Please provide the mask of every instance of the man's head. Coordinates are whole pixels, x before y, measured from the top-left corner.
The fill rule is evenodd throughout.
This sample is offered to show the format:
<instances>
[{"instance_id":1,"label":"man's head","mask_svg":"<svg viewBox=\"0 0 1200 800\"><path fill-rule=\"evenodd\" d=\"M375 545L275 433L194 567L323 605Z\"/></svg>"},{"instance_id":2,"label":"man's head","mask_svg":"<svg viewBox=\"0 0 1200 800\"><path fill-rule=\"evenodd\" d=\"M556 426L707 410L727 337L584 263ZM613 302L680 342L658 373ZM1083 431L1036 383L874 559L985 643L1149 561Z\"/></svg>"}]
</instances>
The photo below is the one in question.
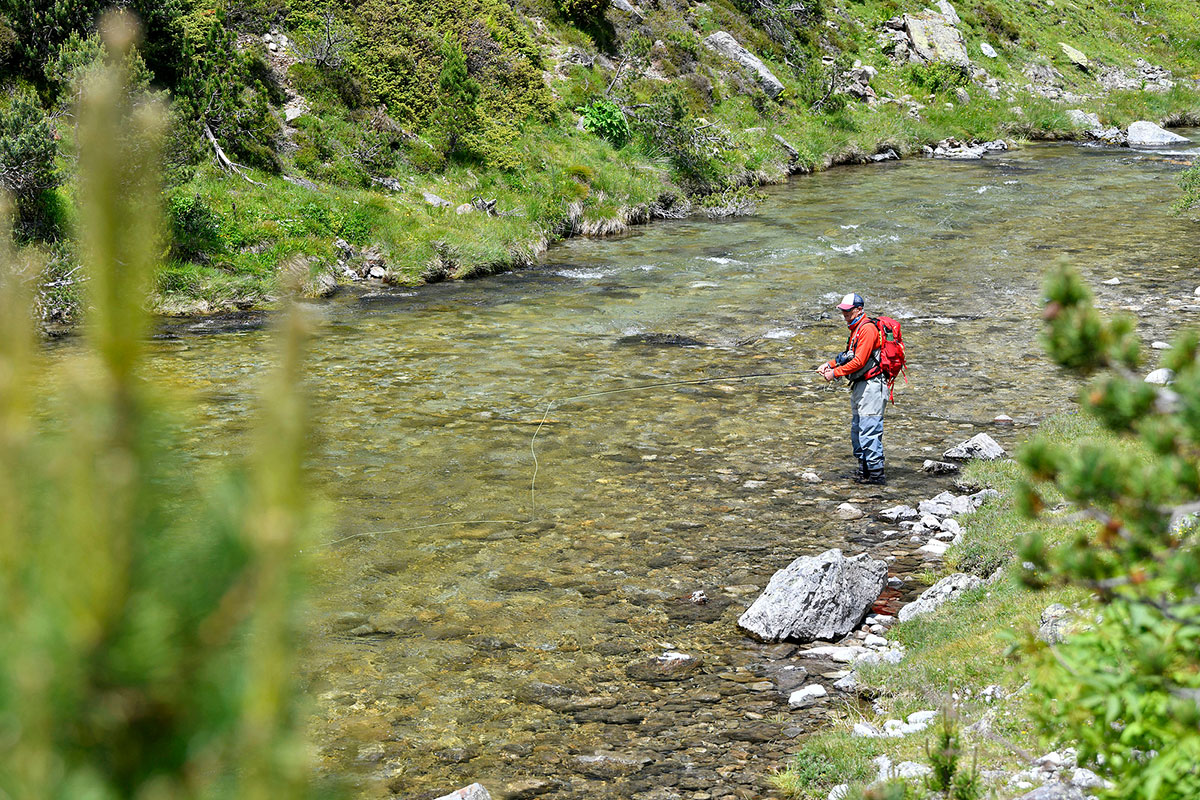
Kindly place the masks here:
<instances>
[{"instance_id":1,"label":"man's head","mask_svg":"<svg viewBox=\"0 0 1200 800\"><path fill-rule=\"evenodd\" d=\"M838 310L842 312L844 318L847 323L852 322L862 312L865 302L861 296L855 293L851 293L844 296L841 301L837 306Z\"/></svg>"}]
</instances>

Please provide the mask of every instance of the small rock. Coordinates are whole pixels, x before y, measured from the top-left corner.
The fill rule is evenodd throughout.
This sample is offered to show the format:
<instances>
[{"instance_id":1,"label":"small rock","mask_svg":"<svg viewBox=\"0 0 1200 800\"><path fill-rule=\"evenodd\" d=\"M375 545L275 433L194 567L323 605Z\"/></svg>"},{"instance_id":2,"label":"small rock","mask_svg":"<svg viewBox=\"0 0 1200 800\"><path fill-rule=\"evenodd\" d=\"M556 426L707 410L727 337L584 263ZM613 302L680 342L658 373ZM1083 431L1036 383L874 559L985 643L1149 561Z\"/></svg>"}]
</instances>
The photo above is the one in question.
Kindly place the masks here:
<instances>
[{"instance_id":1,"label":"small rock","mask_svg":"<svg viewBox=\"0 0 1200 800\"><path fill-rule=\"evenodd\" d=\"M980 43L979 47L982 54L988 58L997 58L998 54L994 48L987 41Z\"/></svg>"},{"instance_id":2,"label":"small rock","mask_svg":"<svg viewBox=\"0 0 1200 800\"><path fill-rule=\"evenodd\" d=\"M1113 277L1113 278L1102 281L1103 284L1108 285L1120 285L1121 281L1119 277Z\"/></svg>"},{"instance_id":3,"label":"small rock","mask_svg":"<svg viewBox=\"0 0 1200 800\"><path fill-rule=\"evenodd\" d=\"M918 599L900 609L899 618L901 622L907 621L917 616L932 612L941 605L957 596L963 592L978 588L983 585L983 581L977 576L962 573L958 573L942 579L921 594Z\"/></svg>"},{"instance_id":4,"label":"small rock","mask_svg":"<svg viewBox=\"0 0 1200 800\"><path fill-rule=\"evenodd\" d=\"M994 424L1003 425L1010 425L1014 424L1014 420L1012 417L1005 414L1001 414L994 417L993 422Z\"/></svg>"},{"instance_id":5,"label":"small rock","mask_svg":"<svg viewBox=\"0 0 1200 800\"><path fill-rule=\"evenodd\" d=\"M820 684L810 684L791 693L789 697L789 707L794 709L803 707L809 705L821 697L825 697L828 693L826 689Z\"/></svg>"},{"instance_id":6,"label":"small rock","mask_svg":"<svg viewBox=\"0 0 1200 800\"><path fill-rule=\"evenodd\" d=\"M860 519L865 516L865 512L856 506L848 502L844 502L837 507L836 514L840 519L848 521Z\"/></svg>"},{"instance_id":7,"label":"small rock","mask_svg":"<svg viewBox=\"0 0 1200 800\"><path fill-rule=\"evenodd\" d=\"M828 794L827 800L844 800L849 791L849 785L844 783L835 786Z\"/></svg>"},{"instance_id":8,"label":"small rock","mask_svg":"<svg viewBox=\"0 0 1200 800\"><path fill-rule=\"evenodd\" d=\"M1151 372L1144 378L1144 382L1157 385L1170 385L1174 380L1175 375L1174 371L1168 368L1160 368Z\"/></svg>"},{"instance_id":9,"label":"small rock","mask_svg":"<svg viewBox=\"0 0 1200 800\"><path fill-rule=\"evenodd\" d=\"M1090 62L1086 55L1066 43L1060 42L1059 44L1062 51L1071 62L1082 69L1086 70L1090 68Z\"/></svg>"},{"instance_id":10,"label":"small rock","mask_svg":"<svg viewBox=\"0 0 1200 800\"><path fill-rule=\"evenodd\" d=\"M814 484L822 482L822 480L816 471L806 471L801 476L802 480L807 483Z\"/></svg>"},{"instance_id":11,"label":"small rock","mask_svg":"<svg viewBox=\"0 0 1200 800\"><path fill-rule=\"evenodd\" d=\"M1070 625L1071 610L1062 604L1055 603L1044 609L1040 617L1040 625L1037 637L1048 644L1056 644L1061 642L1065 639L1066 628Z\"/></svg>"},{"instance_id":12,"label":"small rock","mask_svg":"<svg viewBox=\"0 0 1200 800\"><path fill-rule=\"evenodd\" d=\"M427 190L423 190L422 195L426 203L431 206L438 208L453 208L453 206L450 202Z\"/></svg>"},{"instance_id":13,"label":"small rock","mask_svg":"<svg viewBox=\"0 0 1200 800\"><path fill-rule=\"evenodd\" d=\"M675 651L667 651L661 655L626 667L626 673L631 679L652 682L679 681L690 677L701 669L702 661L698 657Z\"/></svg>"},{"instance_id":14,"label":"small rock","mask_svg":"<svg viewBox=\"0 0 1200 800\"><path fill-rule=\"evenodd\" d=\"M955 90L955 94L956 98L961 105L965 105L969 104L971 99L968 91L962 87L957 87Z\"/></svg>"},{"instance_id":15,"label":"small rock","mask_svg":"<svg viewBox=\"0 0 1200 800\"><path fill-rule=\"evenodd\" d=\"M857 691L857 680L854 672L851 672L835 682L832 686L836 689L843 692L851 693Z\"/></svg>"},{"instance_id":16,"label":"small rock","mask_svg":"<svg viewBox=\"0 0 1200 800\"><path fill-rule=\"evenodd\" d=\"M989 436L985 433L980 433L968 440L947 450L942 456L947 459L960 460L976 459L985 460L994 460L1005 457L1007 453Z\"/></svg>"},{"instance_id":17,"label":"small rock","mask_svg":"<svg viewBox=\"0 0 1200 800\"><path fill-rule=\"evenodd\" d=\"M864 738L882 738L887 735L870 723L861 722L855 724L852 729L851 734L853 737Z\"/></svg>"},{"instance_id":18,"label":"small rock","mask_svg":"<svg viewBox=\"0 0 1200 800\"><path fill-rule=\"evenodd\" d=\"M1159 350L1165 350L1170 348L1170 344L1166 342L1160 341L1155 341L1150 344L1152 349Z\"/></svg>"},{"instance_id":19,"label":"small rock","mask_svg":"<svg viewBox=\"0 0 1200 800\"><path fill-rule=\"evenodd\" d=\"M436 800L491 800L491 796L487 790L479 783L474 783L470 785L438 798Z\"/></svg>"},{"instance_id":20,"label":"small rock","mask_svg":"<svg viewBox=\"0 0 1200 800\"><path fill-rule=\"evenodd\" d=\"M913 712L906 718L906 722L911 725L922 724L929 724L937 716L937 712L933 710L922 710L924 711Z\"/></svg>"},{"instance_id":21,"label":"small rock","mask_svg":"<svg viewBox=\"0 0 1200 800\"><path fill-rule=\"evenodd\" d=\"M931 474L948 474L958 472L960 468L958 465L946 462L926 459L922 466L922 471Z\"/></svg>"},{"instance_id":22,"label":"small rock","mask_svg":"<svg viewBox=\"0 0 1200 800\"><path fill-rule=\"evenodd\" d=\"M1049 783L1021 796L1016 800L1087 800L1081 790L1068 784L1056 783Z\"/></svg>"},{"instance_id":23,"label":"small rock","mask_svg":"<svg viewBox=\"0 0 1200 800\"><path fill-rule=\"evenodd\" d=\"M456 215L463 215L471 213L474 209L471 203L466 203L459 205L456 209Z\"/></svg>"},{"instance_id":24,"label":"small rock","mask_svg":"<svg viewBox=\"0 0 1200 800\"><path fill-rule=\"evenodd\" d=\"M949 546L949 542L943 542L935 539L930 541L918 549L918 552L924 553L936 557L943 557Z\"/></svg>"},{"instance_id":25,"label":"small rock","mask_svg":"<svg viewBox=\"0 0 1200 800\"><path fill-rule=\"evenodd\" d=\"M910 506L906 505L898 505L885 509L880 512L880 517L886 520L894 522L901 520L917 519L920 515L918 511Z\"/></svg>"}]
</instances>

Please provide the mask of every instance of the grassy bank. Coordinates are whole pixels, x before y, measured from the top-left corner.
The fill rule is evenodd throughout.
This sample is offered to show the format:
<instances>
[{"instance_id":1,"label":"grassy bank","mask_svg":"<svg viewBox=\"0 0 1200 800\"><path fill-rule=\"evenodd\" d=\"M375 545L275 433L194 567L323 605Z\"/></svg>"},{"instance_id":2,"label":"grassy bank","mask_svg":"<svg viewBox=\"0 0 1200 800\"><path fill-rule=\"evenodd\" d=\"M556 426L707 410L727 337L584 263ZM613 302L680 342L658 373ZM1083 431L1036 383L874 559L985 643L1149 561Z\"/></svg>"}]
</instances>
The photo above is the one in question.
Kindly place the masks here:
<instances>
[{"instance_id":1,"label":"grassy bank","mask_svg":"<svg viewBox=\"0 0 1200 800\"><path fill-rule=\"evenodd\" d=\"M326 293L364 272L363 249L385 282L400 285L477 276L532 263L549 243L573 235L613 235L658 217L752 212L755 186L892 150L906 157L943 138L1031 140L1082 137L1065 111L1094 111L1105 126L1123 126L1141 118L1175 125L1200 120L1200 26L1190 0L1031 3L1024 0L962 0L954 5L969 67L910 59L888 20L924 9L922 0L722 0L643 3L625 11L604 0L362 0L337 4L308 0L185 0L147 30L142 84L161 89L177 110L168 142L166 265L158 278L155 306L166 313L195 313L272 305L282 273L300 263L310 272L309 293ZM79 287L70 283L74 153L70 79L63 66L98 57L74 39L16 70L10 84L36 90L56 138L58 186L32 198L44 205L39 246L53 253L48 303L70 309ZM752 74L704 44L706 37L723 30L761 59L784 88L769 96ZM243 167L236 173L220 168L204 129ZM1149 79L1143 60L1168 72L1175 86ZM1070 61L1064 42L1088 56L1086 68ZM865 87L856 65L873 70Z\"/></svg>"},{"instance_id":2,"label":"grassy bank","mask_svg":"<svg viewBox=\"0 0 1200 800\"><path fill-rule=\"evenodd\" d=\"M1015 797L1029 790L1008 786L1006 776L1029 768L1033 758L1072 743L1059 741L1039 726L1036 712L1045 704L1030 691L1028 681L1048 660L1048 645L1036 638L1041 611L1053 603L1087 606L1088 596L1076 588L1029 589L1021 582L1022 562L1018 552L1023 537L1039 533L1051 546L1068 547L1079 536L1093 535L1096 526L1076 520L1058 497L1045 497L1054 510L1033 521L1018 511L1015 502L1022 468L1014 462L971 464L965 471L965 481L998 489L1003 495L963 520L963 542L948 551L942 573L966 572L986 577L1000 569L1000 578L932 612L896 626L887 634L907 647L907 655L899 664L864 667L857 672L862 695L873 698L873 703L851 699L841 701L840 722L802 742L791 766L775 780L784 797L813 799L825 798L836 784L850 782L853 794L876 778L875 756L886 755L893 761L928 762L935 728L894 740L853 738L850 731L855 722L899 719L920 709L948 709L958 718L962 763L986 775L1005 776L983 784L1002 798ZM1060 415L1048 421L1037 435L1054 444L1115 440L1095 422L1081 415Z\"/></svg>"}]
</instances>

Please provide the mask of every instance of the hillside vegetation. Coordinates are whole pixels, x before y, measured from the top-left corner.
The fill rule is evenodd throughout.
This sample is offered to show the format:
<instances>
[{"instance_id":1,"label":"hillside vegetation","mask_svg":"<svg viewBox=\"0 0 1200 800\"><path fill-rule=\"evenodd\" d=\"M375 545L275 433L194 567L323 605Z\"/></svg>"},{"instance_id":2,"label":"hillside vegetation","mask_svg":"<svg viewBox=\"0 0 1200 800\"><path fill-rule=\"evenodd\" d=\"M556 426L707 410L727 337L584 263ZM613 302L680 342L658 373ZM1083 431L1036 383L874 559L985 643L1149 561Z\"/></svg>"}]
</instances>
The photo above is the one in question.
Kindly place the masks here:
<instances>
[{"instance_id":1,"label":"hillside vegetation","mask_svg":"<svg viewBox=\"0 0 1200 800\"><path fill-rule=\"evenodd\" d=\"M159 311L193 313L271 304L284 265L307 264L309 293L324 294L352 282L408 284L474 276L531 263L550 241L572 235L612 234L656 217L753 211L756 185L893 150L901 158L947 137L967 140L1082 137L1066 110L1096 111L1104 127L1140 120L1190 122L1199 108L1200 23L1189 0L962 0L952 7L969 65L911 55L898 18L925 8L919 0L454 0L134 0L126 5L143 19L144 41L127 59L140 91L158 94L171 108L164 190L169 229L156 291ZM3 188L15 195L19 243L40 250L46 266L39 309L45 319L69 319L80 296L74 251L74 97L106 55L93 30L105 3L4 0L0 5L0 62L5 86L0 131ZM778 81L775 87L705 43L721 31L759 58ZM1077 65L1062 42L1086 55L1087 66Z\"/></svg>"}]
</instances>

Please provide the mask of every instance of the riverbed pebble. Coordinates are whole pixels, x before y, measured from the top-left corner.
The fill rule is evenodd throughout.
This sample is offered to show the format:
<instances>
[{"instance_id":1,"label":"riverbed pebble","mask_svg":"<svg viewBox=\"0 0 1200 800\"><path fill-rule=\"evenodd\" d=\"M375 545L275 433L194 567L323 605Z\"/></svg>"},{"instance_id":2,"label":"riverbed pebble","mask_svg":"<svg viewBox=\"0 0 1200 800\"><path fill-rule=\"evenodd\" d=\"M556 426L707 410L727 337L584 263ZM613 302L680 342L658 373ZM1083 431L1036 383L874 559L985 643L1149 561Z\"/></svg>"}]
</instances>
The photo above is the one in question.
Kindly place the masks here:
<instances>
[{"instance_id":1,"label":"riverbed pebble","mask_svg":"<svg viewBox=\"0 0 1200 800\"><path fill-rule=\"evenodd\" d=\"M837 506L836 513L839 518L843 520L850 521L859 519L865 516L865 513L858 507L851 503L845 502Z\"/></svg>"},{"instance_id":2,"label":"riverbed pebble","mask_svg":"<svg viewBox=\"0 0 1200 800\"><path fill-rule=\"evenodd\" d=\"M819 475L819 474L813 471L805 471L801 476L801 478L804 482L813 484L820 483L822 480Z\"/></svg>"},{"instance_id":3,"label":"riverbed pebble","mask_svg":"<svg viewBox=\"0 0 1200 800\"><path fill-rule=\"evenodd\" d=\"M1152 349L1159 350L1165 350L1170 348L1170 344L1166 342L1162 341L1153 341L1150 346Z\"/></svg>"},{"instance_id":4,"label":"riverbed pebble","mask_svg":"<svg viewBox=\"0 0 1200 800\"><path fill-rule=\"evenodd\" d=\"M817 684L809 684L791 693L788 700L789 707L795 709L804 707L811 704L820 698L825 697L828 693L824 686Z\"/></svg>"},{"instance_id":5,"label":"riverbed pebble","mask_svg":"<svg viewBox=\"0 0 1200 800\"><path fill-rule=\"evenodd\" d=\"M436 799L438 800L491 800L491 796L485 787L478 783L474 783Z\"/></svg>"}]
</instances>

